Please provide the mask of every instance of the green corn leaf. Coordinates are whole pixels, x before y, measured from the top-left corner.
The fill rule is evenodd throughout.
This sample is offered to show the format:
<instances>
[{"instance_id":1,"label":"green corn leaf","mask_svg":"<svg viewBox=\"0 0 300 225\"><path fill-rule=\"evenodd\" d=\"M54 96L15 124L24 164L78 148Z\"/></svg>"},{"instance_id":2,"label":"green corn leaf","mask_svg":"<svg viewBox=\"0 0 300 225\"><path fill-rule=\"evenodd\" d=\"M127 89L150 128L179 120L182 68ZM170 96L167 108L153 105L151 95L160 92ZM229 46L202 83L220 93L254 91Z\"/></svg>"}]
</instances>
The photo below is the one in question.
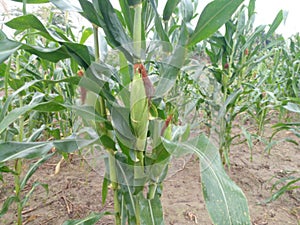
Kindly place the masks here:
<instances>
[{"instance_id":1,"label":"green corn leaf","mask_svg":"<svg viewBox=\"0 0 300 225\"><path fill-rule=\"evenodd\" d=\"M14 98L18 96L19 93L31 87L40 82L44 82L47 84L52 83L52 84L56 83L67 82L76 85L79 83L79 77L70 77L68 78L67 78L59 80L34 80L26 83L20 88L12 93L7 99L1 111L0 118L0 122L2 122L2 121L6 114L7 114L9 105L11 104ZM33 106L31 107L36 107L34 106Z\"/></svg>"},{"instance_id":2,"label":"green corn leaf","mask_svg":"<svg viewBox=\"0 0 300 225\"><path fill-rule=\"evenodd\" d=\"M255 13L255 8L256 0L251 0L249 1L248 10L248 20L252 19L251 18Z\"/></svg>"},{"instance_id":3,"label":"green corn leaf","mask_svg":"<svg viewBox=\"0 0 300 225\"><path fill-rule=\"evenodd\" d=\"M87 47L87 46L75 43L67 42L63 42L62 45L67 48L67 49L69 56L70 57L74 59L82 66L87 69L90 65L92 60L94 60L94 56L91 55L89 50Z\"/></svg>"},{"instance_id":4,"label":"green corn leaf","mask_svg":"<svg viewBox=\"0 0 300 225\"><path fill-rule=\"evenodd\" d=\"M92 28L85 28L82 33L82 35L79 42L80 44L84 44L87 40L93 33L93 32Z\"/></svg>"},{"instance_id":5,"label":"green corn leaf","mask_svg":"<svg viewBox=\"0 0 300 225\"><path fill-rule=\"evenodd\" d=\"M247 225L251 225L247 200L243 192L229 177L226 173L223 167L218 149L215 147L205 135L201 135L197 138L195 138L187 142L180 143L163 140L165 147L172 154L177 151L183 151L197 154L200 159L201 177L202 189L207 209L214 224Z\"/></svg>"},{"instance_id":6,"label":"green corn leaf","mask_svg":"<svg viewBox=\"0 0 300 225\"><path fill-rule=\"evenodd\" d=\"M106 202L108 191L109 180L106 178L106 175L103 179L102 188L102 193L101 191L102 197L102 206L104 206Z\"/></svg>"},{"instance_id":7,"label":"green corn leaf","mask_svg":"<svg viewBox=\"0 0 300 225\"><path fill-rule=\"evenodd\" d=\"M225 116L226 112L227 112L228 108L230 105L234 105L234 103L241 94L242 94L243 90L242 89L238 89L236 90L228 96L225 102L222 106L219 111L218 118L219 119Z\"/></svg>"},{"instance_id":8,"label":"green corn leaf","mask_svg":"<svg viewBox=\"0 0 300 225\"><path fill-rule=\"evenodd\" d=\"M65 139L54 141L53 144L59 152L64 153L71 153L81 148L89 145L93 143L98 138L89 140L82 139L74 137L73 138L72 136Z\"/></svg>"},{"instance_id":9,"label":"green corn leaf","mask_svg":"<svg viewBox=\"0 0 300 225\"><path fill-rule=\"evenodd\" d=\"M162 205L159 197L156 195L154 199L150 200L145 198L141 192L137 197L138 197L138 201L140 209L140 212L141 224L154 225L164 225L163 214Z\"/></svg>"},{"instance_id":10,"label":"green corn leaf","mask_svg":"<svg viewBox=\"0 0 300 225\"><path fill-rule=\"evenodd\" d=\"M291 191L295 189L299 189L300 187L299 185L293 185L300 181L300 178L294 178L293 180L289 182L285 185L282 187L275 193L269 198L264 202L269 203L276 200L277 199L281 196L288 191Z\"/></svg>"},{"instance_id":11,"label":"green corn leaf","mask_svg":"<svg viewBox=\"0 0 300 225\"><path fill-rule=\"evenodd\" d=\"M128 147L133 149L135 145L136 139L131 130L129 119L130 117L130 112L128 108L118 107L119 106L114 106L111 110L111 114L113 126L116 133L116 135L122 144Z\"/></svg>"},{"instance_id":12,"label":"green corn leaf","mask_svg":"<svg viewBox=\"0 0 300 225\"><path fill-rule=\"evenodd\" d=\"M274 33L281 23L285 20L287 16L287 12L286 12L282 10L280 10L272 23L267 33L265 38L267 39L269 37Z\"/></svg>"},{"instance_id":13,"label":"green corn leaf","mask_svg":"<svg viewBox=\"0 0 300 225\"><path fill-rule=\"evenodd\" d=\"M102 122L106 121L106 119L100 116L100 114L96 112L95 108L92 106L85 106L70 105L65 104L61 105L63 106L73 111L74 111L75 114L79 116L83 119L85 120L89 120L97 122Z\"/></svg>"},{"instance_id":14,"label":"green corn leaf","mask_svg":"<svg viewBox=\"0 0 300 225\"><path fill-rule=\"evenodd\" d=\"M134 10L131 8L130 8L127 0L119 0L119 5L120 3L121 10L123 14L124 19L126 22L126 26L127 26L129 31L131 35L133 34L133 30L134 14Z\"/></svg>"},{"instance_id":15,"label":"green corn leaf","mask_svg":"<svg viewBox=\"0 0 300 225\"><path fill-rule=\"evenodd\" d=\"M16 196L11 196L7 198L4 202L2 206L2 208L0 212L0 218L7 213L8 210L10 206L13 202L17 202L18 200Z\"/></svg>"},{"instance_id":16,"label":"green corn leaf","mask_svg":"<svg viewBox=\"0 0 300 225\"><path fill-rule=\"evenodd\" d=\"M92 213L87 217L83 219L73 220L69 220L63 223L63 225L93 225L97 223L103 216L107 215L111 215L111 213L107 212L103 212L105 213Z\"/></svg>"},{"instance_id":17,"label":"green corn leaf","mask_svg":"<svg viewBox=\"0 0 300 225\"><path fill-rule=\"evenodd\" d=\"M195 30L190 38L188 45L189 46L195 45L197 43L207 38L213 34L224 24L230 19L233 14L244 0L215 0L206 6L201 14L196 27Z\"/></svg>"},{"instance_id":18,"label":"green corn leaf","mask_svg":"<svg viewBox=\"0 0 300 225\"><path fill-rule=\"evenodd\" d=\"M132 44L132 39L128 36L117 15L116 14L114 9L109 0L103 0L99 1L97 0L93 0L93 2L94 6L99 13L103 16L103 20L105 24L102 27L106 35L107 40L112 46L121 50L129 61L133 62L133 56L134 50Z\"/></svg>"},{"instance_id":19,"label":"green corn leaf","mask_svg":"<svg viewBox=\"0 0 300 225\"><path fill-rule=\"evenodd\" d=\"M155 13L155 28L159 37L160 37L161 41L162 41L166 42L163 47L164 47L164 51L169 52L173 51L172 50L172 44L171 46L169 38L166 32L163 27L162 22L162 21L159 14L158 13L156 3L154 0L150 0L152 7Z\"/></svg>"},{"instance_id":20,"label":"green corn leaf","mask_svg":"<svg viewBox=\"0 0 300 225\"><path fill-rule=\"evenodd\" d=\"M52 49L39 47L37 46L32 46L24 44L23 44L21 48L30 53L36 55L41 58L48 60L48 61L56 63L61 60L68 58L70 58L70 56L67 50L64 46Z\"/></svg>"},{"instance_id":21,"label":"green corn leaf","mask_svg":"<svg viewBox=\"0 0 300 225\"><path fill-rule=\"evenodd\" d=\"M73 57L82 67L88 68L94 58L87 47L83 45L71 42L61 38L61 37L50 32L47 29L36 16L29 14L30 15L21 16L13 19L7 22L6 25L11 28L19 31L23 31L27 29L33 29L38 30L40 35L41 35L49 40L54 41L58 43L63 46L53 49L45 49L40 47L23 44L19 43L21 46L21 48L27 51L40 57L53 62L57 62L60 60ZM14 49L10 50L13 51Z\"/></svg>"},{"instance_id":22,"label":"green corn leaf","mask_svg":"<svg viewBox=\"0 0 300 225\"><path fill-rule=\"evenodd\" d=\"M4 162L10 160L24 158L30 159L31 158L36 158L40 157L44 155L53 147L53 143L49 142L33 143L10 142L6 142L4 143L0 143L0 162Z\"/></svg>"},{"instance_id":23,"label":"green corn leaf","mask_svg":"<svg viewBox=\"0 0 300 225\"><path fill-rule=\"evenodd\" d=\"M33 108L37 106L36 104L31 104L33 105L26 105L26 106L14 109L7 114L0 123L0 134L8 128L10 124L11 124L15 121L19 119L20 116L25 114L29 111L33 109Z\"/></svg>"},{"instance_id":24,"label":"green corn leaf","mask_svg":"<svg viewBox=\"0 0 300 225\"><path fill-rule=\"evenodd\" d=\"M26 0L26 4L36 4L47 3L50 1L48 0ZM23 3L23 0L11 0L13 1Z\"/></svg>"},{"instance_id":25,"label":"green corn leaf","mask_svg":"<svg viewBox=\"0 0 300 225\"><path fill-rule=\"evenodd\" d=\"M52 154L48 154L44 156L32 165L31 165L30 169L29 169L24 177L23 177L20 185L20 189L23 190L28 181L36 171L39 167L41 165L49 159L55 154L53 152Z\"/></svg>"},{"instance_id":26,"label":"green corn leaf","mask_svg":"<svg viewBox=\"0 0 300 225\"><path fill-rule=\"evenodd\" d=\"M1 30L0 31L0 41L7 39L7 37L5 33Z\"/></svg>"},{"instance_id":27,"label":"green corn leaf","mask_svg":"<svg viewBox=\"0 0 300 225\"><path fill-rule=\"evenodd\" d=\"M44 184L39 182L34 182L29 192L27 192L25 196L23 198L21 202L22 206L22 207L26 207L25 206L35 190L38 186L40 186L44 188L47 194L48 194L49 191L48 184Z\"/></svg>"},{"instance_id":28,"label":"green corn leaf","mask_svg":"<svg viewBox=\"0 0 300 225\"><path fill-rule=\"evenodd\" d=\"M290 102L288 102L287 105L286 105L282 107L289 111L297 113L300 113L300 105Z\"/></svg>"},{"instance_id":29,"label":"green corn leaf","mask_svg":"<svg viewBox=\"0 0 300 225\"><path fill-rule=\"evenodd\" d=\"M61 104L60 102L52 101L48 101L50 102L46 102L36 103L17 108L14 109L7 114L0 123L0 133L1 133L9 127L9 125L18 120L20 116L25 114L31 110L33 110L43 112L55 112L64 110L67 108L73 110L76 114L80 116L84 119L87 120L99 121L101 122L106 120L100 116L92 107L86 106L77 106L73 105Z\"/></svg>"},{"instance_id":30,"label":"green corn leaf","mask_svg":"<svg viewBox=\"0 0 300 225\"><path fill-rule=\"evenodd\" d=\"M103 22L103 17L97 12L93 4L87 0L79 0L80 4L82 8L82 10L81 15L91 22L99 27L104 27L105 25L104 20Z\"/></svg>"},{"instance_id":31,"label":"green corn leaf","mask_svg":"<svg viewBox=\"0 0 300 225\"><path fill-rule=\"evenodd\" d=\"M80 12L83 10L77 5L73 3L77 2L78 1L64 0L49 0L51 3L55 5L55 6L63 11L69 11Z\"/></svg>"},{"instance_id":32,"label":"green corn leaf","mask_svg":"<svg viewBox=\"0 0 300 225\"><path fill-rule=\"evenodd\" d=\"M47 125L42 125L40 128L36 129L34 129L30 136L27 140L27 142L33 142L37 141L37 140L41 135L44 130L45 132L46 126ZM58 135L59 137L61 136L59 135Z\"/></svg>"},{"instance_id":33,"label":"green corn leaf","mask_svg":"<svg viewBox=\"0 0 300 225\"><path fill-rule=\"evenodd\" d=\"M185 61L186 53L186 49L182 47L178 46L172 55L164 64L163 72L158 84L155 90L155 96L157 97L161 97L168 93L175 84L179 72Z\"/></svg>"},{"instance_id":34,"label":"green corn leaf","mask_svg":"<svg viewBox=\"0 0 300 225\"><path fill-rule=\"evenodd\" d=\"M164 8L163 15L163 19L164 21L168 21L170 18L172 14L176 8L178 4L181 1L179 0L168 0Z\"/></svg>"},{"instance_id":35,"label":"green corn leaf","mask_svg":"<svg viewBox=\"0 0 300 225\"><path fill-rule=\"evenodd\" d=\"M132 7L136 6L137 5L142 3L142 0L127 0L129 6Z\"/></svg>"},{"instance_id":36,"label":"green corn leaf","mask_svg":"<svg viewBox=\"0 0 300 225\"><path fill-rule=\"evenodd\" d=\"M192 20L194 12L193 3L191 0L181 0L180 6L180 10L183 17L183 20L186 22L190 22Z\"/></svg>"},{"instance_id":37,"label":"green corn leaf","mask_svg":"<svg viewBox=\"0 0 300 225\"><path fill-rule=\"evenodd\" d=\"M59 102L54 101L50 101L48 102L42 102L37 105L38 106L33 107L33 110L41 112L57 112L67 109Z\"/></svg>"},{"instance_id":38,"label":"green corn leaf","mask_svg":"<svg viewBox=\"0 0 300 225\"><path fill-rule=\"evenodd\" d=\"M27 14L29 15L20 16L13 19L5 23L6 25L7 26L11 28L19 31L23 31L27 29L35 29L41 32L41 36L42 35L46 38L52 41L55 41L55 39L53 38L45 27L37 17L31 14Z\"/></svg>"},{"instance_id":39,"label":"green corn leaf","mask_svg":"<svg viewBox=\"0 0 300 225\"><path fill-rule=\"evenodd\" d=\"M0 64L4 62L7 59L22 46L20 43L6 39L2 39L4 40L0 40Z\"/></svg>"},{"instance_id":40,"label":"green corn leaf","mask_svg":"<svg viewBox=\"0 0 300 225\"><path fill-rule=\"evenodd\" d=\"M5 162L11 160L23 158L29 159L41 157L45 155L55 146L59 152L70 153L87 146L93 143L99 139L97 137L93 137L90 139L82 139L77 136L71 136L67 138L60 140L49 142L4 142L0 143L0 162Z\"/></svg>"},{"instance_id":41,"label":"green corn leaf","mask_svg":"<svg viewBox=\"0 0 300 225\"><path fill-rule=\"evenodd\" d=\"M1 111L0 118L0 123L4 122L3 121L3 119L8 111L8 108L11 103L16 96L18 96L19 93L27 89L40 81L36 80L33 80L35 81L31 81L27 83L17 90L12 93L7 99ZM1 131L1 126L0 129Z\"/></svg>"}]
</instances>

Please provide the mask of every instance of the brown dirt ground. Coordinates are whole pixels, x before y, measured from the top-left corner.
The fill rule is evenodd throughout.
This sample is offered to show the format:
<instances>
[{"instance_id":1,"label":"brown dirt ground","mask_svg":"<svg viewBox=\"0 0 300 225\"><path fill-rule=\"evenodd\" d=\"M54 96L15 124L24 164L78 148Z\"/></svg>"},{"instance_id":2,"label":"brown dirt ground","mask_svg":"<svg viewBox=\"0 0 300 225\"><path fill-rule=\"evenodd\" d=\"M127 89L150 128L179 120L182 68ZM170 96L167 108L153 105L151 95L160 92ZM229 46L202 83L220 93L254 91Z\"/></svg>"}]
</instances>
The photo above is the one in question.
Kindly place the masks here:
<instances>
[{"instance_id":1,"label":"brown dirt ground","mask_svg":"<svg viewBox=\"0 0 300 225\"><path fill-rule=\"evenodd\" d=\"M24 225L59 225L68 219L83 218L91 212L100 212L113 209L111 195L104 206L101 205L101 190L104 168L100 153L85 152L82 158L75 154L70 162L63 162L58 174L54 175L55 166L60 160L59 156L54 157L40 167L27 186L28 190L35 181L49 184L49 194L47 195L44 189L37 187L24 211ZM252 225L300 225L300 189L290 191L275 201L268 204L263 203L271 194L271 188L277 179L271 177L281 178L292 171L296 171L294 175L299 177L300 161L299 147L290 143L282 142L274 147L269 155L264 153L265 145L258 141L253 148L253 162L250 161L250 151L246 144L234 145L231 150L231 159L232 165L228 175L242 188L248 199ZM212 224L207 213L201 191L201 186L199 174L199 160L194 156L188 155L172 161L167 179L164 183L164 187L162 199L166 225L178 225L193 224L208 225ZM0 187L0 201L3 202L13 191L13 177L6 175L5 181ZM0 221L0 225L12 225L15 218L14 204L9 211ZM114 224L112 217L107 216L98 223L103 225ZM284 132L279 137L292 135L290 133ZM240 132L236 127L234 132ZM25 164L25 169L29 166Z\"/></svg>"}]
</instances>

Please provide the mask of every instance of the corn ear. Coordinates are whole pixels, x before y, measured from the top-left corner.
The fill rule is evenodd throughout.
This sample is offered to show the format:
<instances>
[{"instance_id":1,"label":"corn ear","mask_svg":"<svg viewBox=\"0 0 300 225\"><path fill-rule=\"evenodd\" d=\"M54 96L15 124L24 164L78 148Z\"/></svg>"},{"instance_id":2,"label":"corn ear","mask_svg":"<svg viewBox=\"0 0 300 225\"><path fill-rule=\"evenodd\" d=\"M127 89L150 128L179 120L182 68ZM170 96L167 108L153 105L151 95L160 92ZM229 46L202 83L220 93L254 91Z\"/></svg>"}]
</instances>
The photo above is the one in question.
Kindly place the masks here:
<instances>
[{"instance_id":1,"label":"corn ear","mask_svg":"<svg viewBox=\"0 0 300 225\"><path fill-rule=\"evenodd\" d=\"M136 150L143 151L144 151L146 138L147 136L148 125L149 111L148 106L148 102L145 89L143 82L143 80L138 73L135 73L131 88L130 105L130 118L133 131L134 134L137 139L136 142Z\"/></svg>"}]
</instances>

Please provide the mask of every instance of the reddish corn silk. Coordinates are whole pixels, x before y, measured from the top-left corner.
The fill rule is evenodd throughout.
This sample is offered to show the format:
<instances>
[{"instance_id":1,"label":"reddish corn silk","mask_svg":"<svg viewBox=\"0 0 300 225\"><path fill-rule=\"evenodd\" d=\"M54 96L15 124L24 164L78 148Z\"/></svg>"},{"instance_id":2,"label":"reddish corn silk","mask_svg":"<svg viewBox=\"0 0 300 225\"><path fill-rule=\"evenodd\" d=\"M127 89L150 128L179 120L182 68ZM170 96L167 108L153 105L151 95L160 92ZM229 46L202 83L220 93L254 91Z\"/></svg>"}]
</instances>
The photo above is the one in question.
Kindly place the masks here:
<instances>
[{"instance_id":1,"label":"reddish corn silk","mask_svg":"<svg viewBox=\"0 0 300 225\"><path fill-rule=\"evenodd\" d=\"M134 71L140 73L144 84L146 95L149 101L153 96L155 91L153 85L150 80L148 76L147 70L146 69L143 64L139 63L138 63L134 65Z\"/></svg>"},{"instance_id":2,"label":"reddish corn silk","mask_svg":"<svg viewBox=\"0 0 300 225\"><path fill-rule=\"evenodd\" d=\"M84 87L80 87L80 96L82 104L84 104L86 99L87 91ZM84 72L83 70L79 70L78 69L77 74L79 77L83 77L84 76Z\"/></svg>"},{"instance_id":3,"label":"reddish corn silk","mask_svg":"<svg viewBox=\"0 0 300 225\"><path fill-rule=\"evenodd\" d=\"M83 70L79 70L78 69L77 74L79 77L83 77L84 73Z\"/></svg>"},{"instance_id":4,"label":"reddish corn silk","mask_svg":"<svg viewBox=\"0 0 300 225\"><path fill-rule=\"evenodd\" d=\"M228 69L229 68L229 64L227 62L224 66L224 69Z\"/></svg>"},{"instance_id":5,"label":"reddish corn silk","mask_svg":"<svg viewBox=\"0 0 300 225\"><path fill-rule=\"evenodd\" d=\"M169 125L173 117L173 116L174 115L170 114L165 121L165 122L161 130L161 135L162 137L166 129Z\"/></svg>"}]
</instances>

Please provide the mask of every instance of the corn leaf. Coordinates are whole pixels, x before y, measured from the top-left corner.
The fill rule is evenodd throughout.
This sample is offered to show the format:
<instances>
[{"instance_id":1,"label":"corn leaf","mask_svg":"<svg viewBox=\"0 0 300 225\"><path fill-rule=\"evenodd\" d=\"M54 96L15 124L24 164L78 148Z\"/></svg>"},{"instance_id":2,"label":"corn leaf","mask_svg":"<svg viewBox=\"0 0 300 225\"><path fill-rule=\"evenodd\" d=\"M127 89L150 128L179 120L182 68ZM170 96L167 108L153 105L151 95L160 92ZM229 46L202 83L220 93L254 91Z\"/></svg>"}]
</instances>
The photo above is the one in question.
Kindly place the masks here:
<instances>
[{"instance_id":1,"label":"corn leaf","mask_svg":"<svg viewBox=\"0 0 300 225\"><path fill-rule=\"evenodd\" d=\"M159 14L158 13L156 3L154 0L150 0L152 7L155 13L155 28L159 37L161 40L162 41L166 42L163 47L164 47L164 51L169 52L173 51L172 50L172 44L171 46L169 38L166 32L163 27L162 22L162 21Z\"/></svg>"},{"instance_id":2,"label":"corn leaf","mask_svg":"<svg viewBox=\"0 0 300 225\"><path fill-rule=\"evenodd\" d=\"M101 16L96 10L93 4L87 0L79 0L80 4L82 8L82 10L81 15L91 22L92 23L100 27L102 27L104 26L104 22L102 17Z\"/></svg>"},{"instance_id":3,"label":"corn leaf","mask_svg":"<svg viewBox=\"0 0 300 225\"><path fill-rule=\"evenodd\" d=\"M48 0L26 0L26 3L29 4L36 4L47 3L50 1ZM11 0L13 1L22 3L24 1L22 0Z\"/></svg>"},{"instance_id":4,"label":"corn leaf","mask_svg":"<svg viewBox=\"0 0 300 225\"><path fill-rule=\"evenodd\" d=\"M73 3L77 2L78 1L64 0L50 0L51 3L55 5L55 6L63 11L71 11L80 12L82 11L80 7L77 5Z\"/></svg>"},{"instance_id":5,"label":"corn leaf","mask_svg":"<svg viewBox=\"0 0 300 225\"><path fill-rule=\"evenodd\" d=\"M267 38L271 36L276 30L282 22L283 21L286 19L287 14L288 13L282 10L280 10L272 23L267 33L265 38Z\"/></svg>"},{"instance_id":6,"label":"corn leaf","mask_svg":"<svg viewBox=\"0 0 300 225\"><path fill-rule=\"evenodd\" d=\"M0 212L0 218L7 213L8 210L11 204L18 201L18 198L15 196L11 196L7 198L4 202L2 206L2 208Z\"/></svg>"},{"instance_id":7,"label":"corn leaf","mask_svg":"<svg viewBox=\"0 0 300 225\"><path fill-rule=\"evenodd\" d=\"M189 41L188 46L191 46L207 38L213 34L224 24L228 21L236 10L244 0L215 0L206 6L201 14L196 27Z\"/></svg>"},{"instance_id":8,"label":"corn leaf","mask_svg":"<svg viewBox=\"0 0 300 225\"><path fill-rule=\"evenodd\" d=\"M70 57L70 56L66 48L63 46L57 48L51 49L47 48L43 48L36 46L32 46L24 44L22 44L21 48L30 53L36 55L41 58L45 59L51 62L57 63L59 61Z\"/></svg>"},{"instance_id":9,"label":"corn leaf","mask_svg":"<svg viewBox=\"0 0 300 225\"><path fill-rule=\"evenodd\" d=\"M53 143L51 142L43 142L39 143L39 142L32 143L28 143L24 142L25 143L19 142L7 142L3 143L0 143L0 162L4 162L10 160L24 158L30 159L31 158L36 158L40 157L44 155L53 147Z\"/></svg>"},{"instance_id":10,"label":"corn leaf","mask_svg":"<svg viewBox=\"0 0 300 225\"><path fill-rule=\"evenodd\" d=\"M289 111L297 113L300 113L300 105L290 102L288 102L287 105L286 105L282 107Z\"/></svg>"},{"instance_id":11,"label":"corn leaf","mask_svg":"<svg viewBox=\"0 0 300 225\"><path fill-rule=\"evenodd\" d=\"M142 3L142 0L127 0L129 6L132 7Z\"/></svg>"},{"instance_id":12,"label":"corn leaf","mask_svg":"<svg viewBox=\"0 0 300 225\"><path fill-rule=\"evenodd\" d=\"M145 198L141 192L137 197L138 197L138 199L140 210L141 224L154 225L164 225L163 216L163 212L161 203L160 198L156 195L154 199L150 200Z\"/></svg>"},{"instance_id":13,"label":"corn leaf","mask_svg":"<svg viewBox=\"0 0 300 225\"><path fill-rule=\"evenodd\" d=\"M131 130L129 119L130 115L130 112L128 108L127 108L115 106L111 109L111 114L113 126L117 137L125 146L133 149L135 145L136 139Z\"/></svg>"},{"instance_id":14,"label":"corn leaf","mask_svg":"<svg viewBox=\"0 0 300 225\"><path fill-rule=\"evenodd\" d=\"M31 165L29 170L27 171L25 176L23 177L20 185L20 189L23 190L28 181L36 171L39 167L41 165L55 154L53 153L49 154L48 154L44 156L32 165Z\"/></svg>"},{"instance_id":15,"label":"corn leaf","mask_svg":"<svg viewBox=\"0 0 300 225\"><path fill-rule=\"evenodd\" d=\"M6 25L7 26L11 28L19 31L23 31L27 29L35 29L41 32L42 35L46 38L50 40L55 41L55 40L37 17L31 14L30 14L22 16L18 17L17 17L5 23Z\"/></svg>"},{"instance_id":16,"label":"corn leaf","mask_svg":"<svg viewBox=\"0 0 300 225\"><path fill-rule=\"evenodd\" d=\"M103 0L99 1L97 0L93 0L93 3L96 10L103 16L103 20L105 24L102 27L106 35L106 36L108 43L112 45L112 46L121 50L129 61L133 62L133 54L134 52L132 44L132 40L127 34L114 9L109 0Z\"/></svg>"},{"instance_id":17,"label":"corn leaf","mask_svg":"<svg viewBox=\"0 0 300 225\"><path fill-rule=\"evenodd\" d=\"M10 124L19 119L20 116L23 115L32 109L37 105L35 104L31 105L27 105L23 107L14 109L8 113L0 123L0 134L7 129Z\"/></svg>"},{"instance_id":18,"label":"corn leaf","mask_svg":"<svg viewBox=\"0 0 300 225\"><path fill-rule=\"evenodd\" d=\"M11 28L19 31L23 31L27 29L34 29L38 31L40 35L48 39L49 40L54 41L62 45L58 48L52 49L45 49L40 47L23 44L19 43L23 49L42 58L46 59L53 62L57 62L60 60L67 58L74 58L82 67L88 68L91 63L91 60L93 60L93 57L86 46L68 41L67 41L56 35L48 31L48 30L41 22L36 16L29 14L30 15L21 16L13 19L7 22L6 25ZM10 48L12 53L14 48Z\"/></svg>"},{"instance_id":19,"label":"corn leaf","mask_svg":"<svg viewBox=\"0 0 300 225\"><path fill-rule=\"evenodd\" d=\"M199 137L186 142L181 143L164 140L163 141L166 148L172 155L175 151L179 152L183 151L196 153L200 159L202 191L203 193L207 209L214 224L238 225L242 224L247 225L251 224L247 202L247 199L242 191L229 177L224 170L218 150L205 135L200 135Z\"/></svg>"},{"instance_id":20,"label":"corn leaf","mask_svg":"<svg viewBox=\"0 0 300 225\"><path fill-rule=\"evenodd\" d=\"M249 1L248 10L248 19L249 21L254 14L255 14L255 10L256 0L251 0Z\"/></svg>"},{"instance_id":21,"label":"corn leaf","mask_svg":"<svg viewBox=\"0 0 300 225\"><path fill-rule=\"evenodd\" d=\"M168 21L170 18L172 14L176 8L176 7L180 1L181 0L168 0L164 8L163 15L163 19L164 21Z\"/></svg>"},{"instance_id":22,"label":"corn leaf","mask_svg":"<svg viewBox=\"0 0 300 225\"><path fill-rule=\"evenodd\" d=\"M0 162L5 162L9 160L25 158L28 159L36 158L44 156L46 154L54 147L60 152L70 153L87 146L93 143L99 139L97 137L93 137L90 139L82 139L75 135L68 137L65 139L49 142L4 142L0 143Z\"/></svg>"},{"instance_id":23,"label":"corn leaf","mask_svg":"<svg viewBox=\"0 0 300 225\"><path fill-rule=\"evenodd\" d=\"M124 19L126 22L126 24L131 35L133 34L133 27L134 15L134 11L133 9L129 7L128 2L127 0L119 0L119 5L120 3L121 10L123 14Z\"/></svg>"},{"instance_id":24,"label":"corn leaf","mask_svg":"<svg viewBox=\"0 0 300 225\"><path fill-rule=\"evenodd\" d=\"M110 215L111 213L106 212L104 213L92 213L87 217L83 219L73 220L69 220L63 223L63 225L93 225L97 223L95 222L98 222L102 217L106 215Z\"/></svg>"},{"instance_id":25,"label":"corn leaf","mask_svg":"<svg viewBox=\"0 0 300 225\"><path fill-rule=\"evenodd\" d=\"M4 40L0 40L0 64L10 57L13 53L17 51L21 46L21 44L17 42L6 39L2 39Z\"/></svg>"},{"instance_id":26,"label":"corn leaf","mask_svg":"<svg viewBox=\"0 0 300 225\"><path fill-rule=\"evenodd\" d=\"M159 82L155 90L155 97L161 97L168 93L174 85L176 81L177 77L178 74L182 67L185 60L186 53L186 49L182 47L178 46L180 47L177 47L172 55L164 64L163 72Z\"/></svg>"}]
</instances>

